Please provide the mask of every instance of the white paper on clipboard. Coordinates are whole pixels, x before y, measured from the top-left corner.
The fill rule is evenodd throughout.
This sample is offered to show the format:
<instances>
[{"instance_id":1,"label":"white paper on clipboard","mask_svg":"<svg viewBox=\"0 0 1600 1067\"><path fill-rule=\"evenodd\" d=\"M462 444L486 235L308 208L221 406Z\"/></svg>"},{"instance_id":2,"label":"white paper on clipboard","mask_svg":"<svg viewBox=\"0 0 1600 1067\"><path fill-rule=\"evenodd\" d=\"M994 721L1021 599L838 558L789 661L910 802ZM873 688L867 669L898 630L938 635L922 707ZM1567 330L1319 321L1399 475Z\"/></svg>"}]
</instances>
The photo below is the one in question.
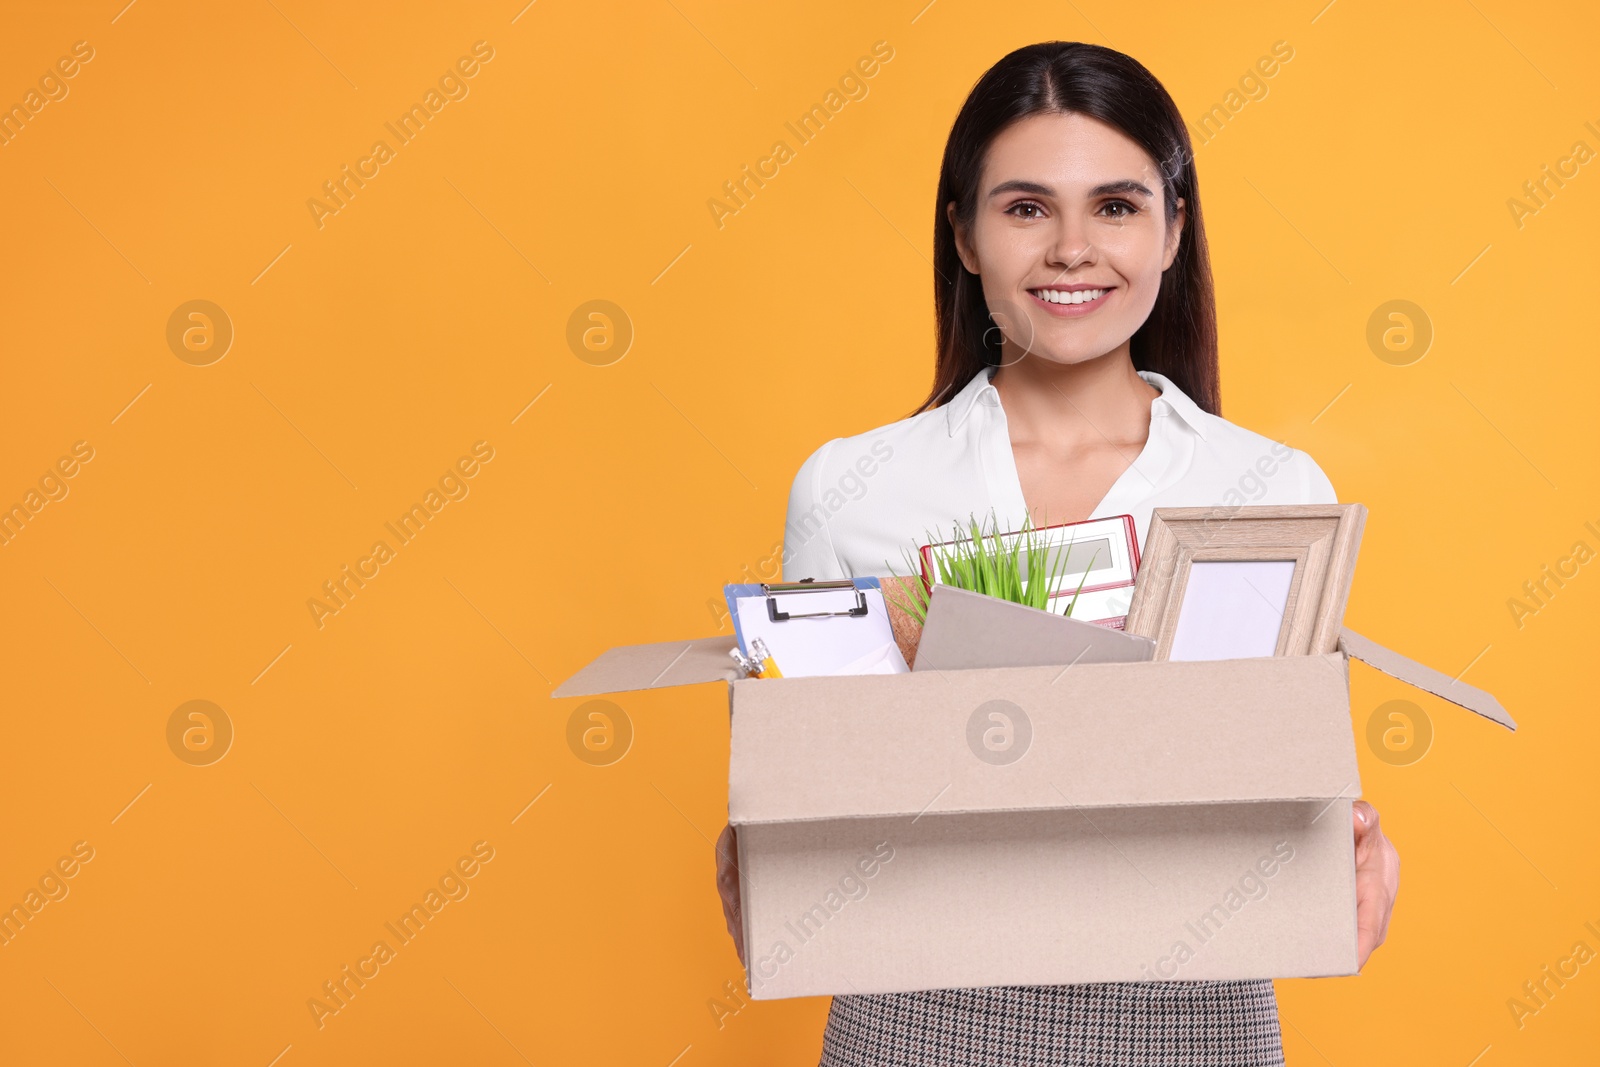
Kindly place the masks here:
<instances>
[{"instance_id":1,"label":"white paper on clipboard","mask_svg":"<svg viewBox=\"0 0 1600 1067\"><path fill-rule=\"evenodd\" d=\"M740 629L747 645L757 637L762 638L784 678L828 675L909 673L908 667L895 642L881 588L860 590L868 608L866 616L831 615L774 621L769 617L766 595L742 597L736 601ZM776 597L781 611L805 612L846 611L857 604L856 589L839 589Z\"/></svg>"}]
</instances>

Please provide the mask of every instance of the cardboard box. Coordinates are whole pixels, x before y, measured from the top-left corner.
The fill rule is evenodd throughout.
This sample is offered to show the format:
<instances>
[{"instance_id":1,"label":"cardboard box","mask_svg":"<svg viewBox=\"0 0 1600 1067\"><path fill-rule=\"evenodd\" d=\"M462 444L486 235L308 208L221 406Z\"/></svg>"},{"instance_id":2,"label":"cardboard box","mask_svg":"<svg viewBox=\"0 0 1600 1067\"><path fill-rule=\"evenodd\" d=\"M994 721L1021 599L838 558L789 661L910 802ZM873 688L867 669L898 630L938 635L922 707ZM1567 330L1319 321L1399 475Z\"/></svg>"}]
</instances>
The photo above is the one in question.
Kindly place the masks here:
<instances>
[{"instance_id":1,"label":"cardboard box","mask_svg":"<svg viewBox=\"0 0 1600 1067\"><path fill-rule=\"evenodd\" d=\"M730 696L729 818L738 836L748 983L754 999L982 986L1112 981L1253 979L1353 974L1357 963L1351 800L1361 795L1347 683L1351 656L1513 730L1516 725L1493 697L1344 629L1337 652L1320 655L1190 662L1150 662L1149 640L947 586L937 586L909 675L735 679L732 635L612 648L555 689L554 698L724 681Z\"/></svg>"}]
</instances>

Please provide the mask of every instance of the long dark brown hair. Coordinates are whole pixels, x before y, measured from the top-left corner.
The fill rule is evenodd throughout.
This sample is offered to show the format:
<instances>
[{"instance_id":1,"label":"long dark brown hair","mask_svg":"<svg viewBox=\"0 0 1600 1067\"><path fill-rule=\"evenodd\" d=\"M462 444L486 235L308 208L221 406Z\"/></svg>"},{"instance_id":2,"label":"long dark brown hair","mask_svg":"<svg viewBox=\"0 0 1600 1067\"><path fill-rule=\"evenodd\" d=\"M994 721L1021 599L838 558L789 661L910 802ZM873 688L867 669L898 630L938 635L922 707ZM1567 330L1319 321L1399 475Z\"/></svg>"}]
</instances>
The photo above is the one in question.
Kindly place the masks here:
<instances>
[{"instance_id":1,"label":"long dark brown hair","mask_svg":"<svg viewBox=\"0 0 1600 1067\"><path fill-rule=\"evenodd\" d=\"M1186 203L1187 223L1173 264L1163 274L1151 314L1130 339L1133 367L1165 375L1207 412L1221 415L1214 295L1192 148L1186 125L1168 92L1144 66L1125 54L1094 44L1056 41L1028 45L1005 56L978 80L955 119L943 154L935 213L934 278L938 349L933 388L913 415L950 399L983 368L1000 363L1001 335L993 326L978 277L964 270L945 206L954 200L961 223L969 228L975 216L981 171L989 145L1002 131L1020 119L1040 113L1080 113L1106 123L1136 142L1158 163L1168 225L1175 221L1179 197Z\"/></svg>"}]
</instances>

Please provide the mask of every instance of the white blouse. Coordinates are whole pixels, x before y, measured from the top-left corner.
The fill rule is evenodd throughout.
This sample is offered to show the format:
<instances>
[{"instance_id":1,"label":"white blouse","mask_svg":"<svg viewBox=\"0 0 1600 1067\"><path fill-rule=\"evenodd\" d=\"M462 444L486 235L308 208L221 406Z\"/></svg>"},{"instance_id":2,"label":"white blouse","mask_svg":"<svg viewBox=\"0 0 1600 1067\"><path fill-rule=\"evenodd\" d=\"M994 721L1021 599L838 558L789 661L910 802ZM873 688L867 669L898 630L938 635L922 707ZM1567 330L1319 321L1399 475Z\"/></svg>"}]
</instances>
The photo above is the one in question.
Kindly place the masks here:
<instances>
[{"instance_id":1,"label":"white blouse","mask_svg":"<svg viewBox=\"0 0 1600 1067\"><path fill-rule=\"evenodd\" d=\"M861 434L828 440L801 465L790 490L783 555L784 581L908 574L916 569L906 556L933 539L948 540L957 524L965 531L974 515L989 530L1020 530L1027 513L1000 396L990 380L995 368L986 366L947 404ZM1202 410L1165 375L1139 370L1142 379L1162 392L1151 403L1151 423L1146 445L1088 517L1133 515L1142 553L1153 507L1339 502L1329 479L1310 456Z\"/></svg>"}]
</instances>

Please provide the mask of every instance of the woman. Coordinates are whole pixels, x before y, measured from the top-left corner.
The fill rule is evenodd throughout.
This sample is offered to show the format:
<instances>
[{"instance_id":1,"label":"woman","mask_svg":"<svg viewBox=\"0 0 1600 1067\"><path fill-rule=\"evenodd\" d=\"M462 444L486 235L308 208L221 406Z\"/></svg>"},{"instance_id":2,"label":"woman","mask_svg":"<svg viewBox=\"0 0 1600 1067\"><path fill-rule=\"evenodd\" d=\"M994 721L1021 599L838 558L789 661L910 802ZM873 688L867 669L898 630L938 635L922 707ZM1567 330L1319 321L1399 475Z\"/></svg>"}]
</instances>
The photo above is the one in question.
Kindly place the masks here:
<instances>
[{"instance_id":1,"label":"woman","mask_svg":"<svg viewBox=\"0 0 1600 1067\"><path fill-rule=\"evenodd\" d=\"M1153 507L1337 502L1328 478L1310 457L1221 419L1214 303L1193 157L1184 123L1163 86L1136 60L1099 46L1051 41L1008 54L978 81L954 123L943 158L936 211L934 280L939 346L931 395L905 420L825 444L803 463L791 490L784 560L787 580L884 574L930 533L991 512L1002 530L1132 513L1143 544ZM1079 1064L1249 1065L1283 1063L1274 987L1265 980L1002 987L834 997L824 1037L822 1065ZM1370 805L1357 800L1355 818L1360 963L1383 941L1398 884L1398 858ZM718 878L730 930L743 959L734 838L729 828L718 843ZM856 500L839 496L840 478L870 471Z\"/></svg>"}]
</instances>

